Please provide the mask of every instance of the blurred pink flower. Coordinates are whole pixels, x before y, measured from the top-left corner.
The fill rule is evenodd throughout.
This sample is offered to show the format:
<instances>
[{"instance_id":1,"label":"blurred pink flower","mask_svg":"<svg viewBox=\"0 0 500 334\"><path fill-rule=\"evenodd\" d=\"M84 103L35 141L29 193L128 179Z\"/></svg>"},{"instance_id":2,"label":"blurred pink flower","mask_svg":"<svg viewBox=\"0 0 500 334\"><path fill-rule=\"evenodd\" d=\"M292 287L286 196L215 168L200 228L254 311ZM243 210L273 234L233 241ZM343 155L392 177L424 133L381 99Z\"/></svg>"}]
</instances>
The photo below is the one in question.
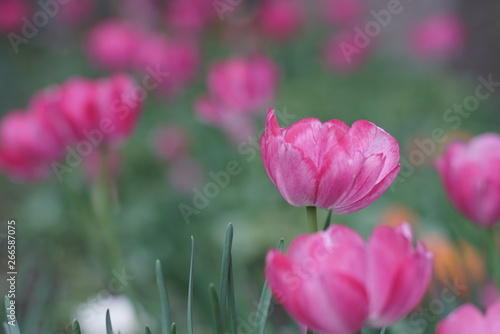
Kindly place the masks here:
<instances>
[{"instance_id":1,"label":"blurred pink flower","mask_svg":"<svg viewBox=\"0 0 500 334\"><path fill-rule=\"evenodd\" d=\"M61 4L59 8L60 12L57 14L57 18L61 20L68 25L77 25L82 23L89 18L89 17L95 10L95 4L93 0L79 0L77 1L68 1L67 3Z\"/></svg>"},{"instance_id":2,"label":"blurred pink flower","mask_svg":"<svg viewBox=\"0 0 500 334\"><path fill-rule=\"evenodd\" d=\"M394 229L386 226L377 227L367 244L355 231L340 225L333 225L325 231L299 236L292 241L286 254L271 249L266 256L266 278L275 297L296 320L300 325L319 332L334 334L356 333L364 326L388 326L400 319L419 303L431 279L432 257L420 242L417 249L413 249L411 227L407 224L403 224Z\"/></svg>"},{"instance_id":3,"label":"blurred pink flower","mask_svg":"<svg viewBox=\"0 0 500 334\"><path fill-rule=\"evenodd\" d=\"M326 42L324 49L324 60L327 66L336 72L345 73L358 69L367 59L370 55L373 48L372 45L373 41L369 41L369 45L359 48L355 42L356 34L351 31L341 31Z\"/></svg>"},{"instance_id":4,"label":"blurred pink flower","mask_svg":"<svg viewBox=\"0 0 500 334\"><path fill-rule=\"evenodd\" d=\"M180 158L182 159L177 159L170 164L168 174L168 179L170 184L176 189L184 193L190 192L196 187L200 185L202 178L202 170L200 166L196 160L189 158Z\"/></svg>"},{"instance_id":5,"label":"blurred pink flower","mask_svg":"<svg viewBox=\"0 0 500 334\"><path fill-rule=\"evenodd\" d=\"M130 68L132 66L139 43L142 39L144 33L141 29L125 21L115 20L107 20L96 25L90 32L87 38L86 47L86 51L90 58L100 66L112 70L118 70Z\"/></svg>"},{"instance_id":6,"label":"blurred pink flower","mask_svg":"<svg viewBox=\"0 0 500 334\"><path fill-rule=\"evenodd\" d=\"M287 202L295 206L315 206L325 209L332 209L334 213L345 214L360 210L372 203L389 187L399 171L399 145L393 137L374 124L364 120L357 121L350 127L338 120L331 120L325 123L313 118L303 119L286 128L280 128L273 109L269 109L264 132L260 140L260 145L263 162L269 176Z\"/></svg>"},{"instance_id":7,"label":"blurred pink flower","mask_svg":"<svg viewBox=\"0 0 500 334\"><path fill-rule=\"evenodd\" d=\"M33 113L16 110L9 113L3 118L0 124L0 169L16 180L27 181L33 181L42 179L49 173L51 162L56 161L62 155L63 143L61 143L51 129L45 126L38 115Z\"/></svg>"},{"instance_id":8,"label":"blurred pink flower","mask_svg":"<svg viewBox=\"0 0 500 334\"><path fill-rule=\"evenodd\" d=\"M97 80L92 80L76 77L68 80L60 86L60 97L58 104L60 114L73 130L77 140L84 140L92 138L105 145L111 146L120 145L129 137L136 123L142 107L142 101L136 94L135 89L138 87L130 77L120 74L116 74L108 78Z\"/></svg>"},{"instance_id":9,"label":"blurred pink flower","mask_svg":"<svg viewBox=\"0 0 500 334\"><path fill-rule=\"evenodd\" d=\"M304 8L298 1L288 0L265 0L257 7L257 25L260 30L266 36L277 39L287 39L294 36L302 26L304 19Z\"/></svg>"},{"instance_id":10,"label":"blurred pink flower","mask_svg":"<svg viewBox=\"0 0 500 334\"><path fill-rule=\"evenodd\" d=\"M214 7L214 0L183 0L181 1L170 1L164 15L166 25L183 32L187 31L196 32L200 31L208 25L215 17L216 11Z\"/></svg>"},{"instance_id":11,"label":"blurred pink flower","mask_svg":"<svg viewBox=\"0 0 500 334\"><path fill-rule=\"evenodd\" d=\"M243 113L254 113L263 111L263 108L271 103L276 94L279 77L279 72L276 64L270 59L263 55L257 55L250 57L234 57L227 60L218 62L212 65L209 70L207 82L209 94L232 110Z\"/></svg>"},{"instance_id":12,"label":"blurred pink flower","mask_svg":"<svg viewBox=\"0 0 500 334\"><path fill-rule=\"evenodd\" d=\"M480 303L482 307L487 308L492 305L495 301L500 300L500 293L497 287L494 282L495 281L489 281L481 287L480 291L479 296Z\"/></svg>"},{"instance_id":13,"label":"blurred pink flower","mask_svg":"<svg viewBox=\"0 0 500 334\"><path fill-rule=\"evenodd\" d=\"M500 300L497 300L496 302L489 306L485 314L484 314L472 304L465 304L459 307L439 323L435 334L468 334L472 333L477 334L491 334L500 333Z\"/></svg>"},{"instance_id":14,"label":"blurred pink flower","mask_svg":"<svg viewBox=\"0 0 500 334\"><path fill-rule=\"evenodd\" d=\"M484 227L489 227L500 221L500 135L493 133L487 133L475 137L468 143L457 141L450 144L446 149L443 155L436 162L435 166L440 175L447 193L453 205L459 211L473 222Z\"/></svg>"},{"instance_id":15,"label":"blurred pink flower","mask_svg":"<svg viewBox=\"0 0 500 334\"><path fill-rule=\"evenodd\" d=\"M423 59L430 59L454 56L462 50L465 44L465 29L461 20L455 15L448 13L444 13L432 16L418 23L413 29L411 38L412 48L415 55Z\"/></svg>"},{"instance_id":16,"label":"blurred pink flower","mask_svg":"<svg viewBox=\"0 0 500 334\"><path fill-rule=\"evenodd\" d=\"M342 27L351 27L356 23L362 21L366 5L365 0L323 0L322 13L328 23Z\"/></svg>"},{"instance_id":17,"label":"blurred pink flower","mask_svg":"<svg viewBox=\"0 0 500 334\"><path fill-rule=\"evenodd\" d=\"M29 16L31 12L31 8L28 2L24 0L0 0L0 31L9 32L15 32L20 30L24 23L23 18L29 19Z\"/></svg>"},{"instance_id":18,"label":"blurred pink flower","mask_svg":"<svg viewBox=\"0 0 500 334\"><path fill-rule=\"evenodd\" d=\"M188 153L190 144L189 143L189 137L187 131L182 127L175 125L161 125L154 130L151 137L151 147L156 156L166 161L171 161L185 157Z\"/></svg>"},{"instance_id":19,"label":"blurred pink flower","mask_svg":"<svg viewBox=\"0 0 500 334\"><path fill-rule=\"evenodd\" d=\"M158 71L169 74L163 77L159 83L159 88L164 94L171 95L179 92L194 78L198 70L200 59L198 47L196 43L189 38L177 39L171 39L154 33L150 33L142 38L136 47L137 49L133 62L135 70L144 73L148 73L148 69L158 72Z\"/></svg>"}]
</instances>

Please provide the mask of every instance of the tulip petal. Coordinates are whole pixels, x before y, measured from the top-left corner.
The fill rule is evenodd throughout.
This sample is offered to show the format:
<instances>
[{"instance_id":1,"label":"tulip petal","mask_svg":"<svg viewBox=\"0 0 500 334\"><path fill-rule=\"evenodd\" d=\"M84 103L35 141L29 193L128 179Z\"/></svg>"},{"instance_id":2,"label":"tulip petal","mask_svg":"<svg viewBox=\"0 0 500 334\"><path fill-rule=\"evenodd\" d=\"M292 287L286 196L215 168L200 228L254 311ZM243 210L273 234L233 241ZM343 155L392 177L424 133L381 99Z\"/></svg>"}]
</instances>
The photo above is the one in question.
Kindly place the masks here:
<instances>
[{"instance_id":1,"label":"tulip petal","mask_svg":"<svg viewBox=\"0 0 500 334\"><path fill-rule=\"evenodd\" d=\"M383 179L379 183L374 186L368 194L355 202L334 208L333 212L340 214L346 214L354 212L359 210L371 204L383 194L392 183L396 177L400 170L400 166L398 165Z\"/></svg>"},{"instance_id":2,"label":"tulip petal","mask_svg":"<svg viewBox=\"0 0 500 334\"><path fill-rule=\"evenodd\" d=\"M487 311L486 314L486 319L487 325L489 329L492 334L496 333L500 333L500 300L498 300L489 306Z\"/></svg>"},{"instance_id":3,"label":"tulip petal","mask_svg":"<svg viewBox=\"0 0 500 334\"><path fill-rule=\"evenodd\" d=\"M458 308L438 324L436 334L468 334L472 333L477 334L493 334L487 328L482 314L476 307L471 304L466 304Z\"/></svg>"}]
</instances>

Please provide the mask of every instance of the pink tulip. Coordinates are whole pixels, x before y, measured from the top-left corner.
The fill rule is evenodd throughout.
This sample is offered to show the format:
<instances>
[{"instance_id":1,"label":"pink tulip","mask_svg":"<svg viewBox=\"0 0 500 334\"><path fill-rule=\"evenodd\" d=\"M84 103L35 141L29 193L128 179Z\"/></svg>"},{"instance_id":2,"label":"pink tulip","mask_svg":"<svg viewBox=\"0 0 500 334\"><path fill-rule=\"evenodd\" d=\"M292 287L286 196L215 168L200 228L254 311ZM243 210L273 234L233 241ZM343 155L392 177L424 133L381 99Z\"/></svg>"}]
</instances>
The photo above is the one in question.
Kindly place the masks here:
<instances>
[{"instance_id":1,"label":"pink tulip","mask_svg":"<svg viewBox=\"0 0 500 334\"><path fill-rule=\"evenodd\" d=\"M20 30L24 23L23 18L28 19L31 12L30 4L25 0L0 0L0 31L3 31L7 33L16 31Z\"/></svg>"},{"instance_id":2,"label":"pink tulip","mask_svg":"<svg viewBox=\"0 0 500 334\"><path fill-rule=\"evenodd\" d=\"M500 300L497 300L494 304L490 305L487 310L485 315L472 304L465 304L458 308L439 323L435 334L468 334L472 333L477 334L495 334L500 333Z\"/></svg>"},{"instance_id":3,"label":"pink tulip","mask_svg":"<svg viewBox=\"0 0 500 334\"><path fill-rule=\"evenodd\" d=\"M71 25L76 25L80 24L86 20L95 10L95 3L91 0L80 0L78 1L70 1L60 6L60 11L57 15L58 18L62 20L64 24Z\"/></svg>"},{"instance_id":4,"label":"pink tulip","mask_svg":"<svg viewBox=\"0 0 500 334\"><path fill-rule=\"evenodd\" d=\"M125 75L117 74L109 78L96 80L74 77L60 85L49 88L35 95L30 104L30 108L39 115L45 125L53 131L59 139L69 145L79 141L86 140L93 142L97 145L117 146L124 142L130 135L136 122L140 112L144 96L136 92L140 89L131 78Z\"/></svg>"},{"instance_id":5,"label":"pink tulip","mask_svg":"<svg viewBox=\"0 0 500 334\"><path fill-rule=\"evenodd\" d=\"M399 171L399 145L395 139L376 125L364 120L355 122L351 128L339 120L332 120L325 123L313 118L304 119L286 128L280 128L273 110L269 108L264 132L260 140L260 145L264 166L272 181L289 204L296 206L315 206L326 209L331 208L335 213L346 214L362 209L377 199L390 185Z\"/></svg>"},{"instance_id":6,"label":"pink tulip","mask_svg":"<svg viewBox=\"0 0 500 334\"><path fill-rule=\"evenodd\" d=\"M43 178L50 172L50 163L60 158L63 146L51 129L45 126L40 118L36 114L20 111L12 111L3 118L0 124L0 169L16 180L38 180Z\"/></svg>"},{"instance_id":7,"label":"pink tulip","mask_svg":"<svg viewBox=\"0 0 500 334\"><path fill-rule=\"evenodd\" d=\"M368 315L368 296L365 283L367 269L366 260L366 249L362 238L355 232L347 227L333 225L327 231L309 235L302 235L293 240L289 247L288 255L274 250L269 251L266 258L266 278L274 295L287 311L301 324L315 331L332 334L354 333L361 329Z\"/></svg>"},{"instance_id":8,"label":"pink tulip","mask_svg":"<svg viewBox=\"0 0 500 334\"><path fill-rule=\"evenodd\" d=\"M372 43L375 43L371 40L370 45L363 47L358 47L355 41L356 34L351 31L341 31L341 32L329 39L326 43L324 49L324 59L327 66L336 72L345 73L358 69L367 59L370 55L373 48Z\"/></svg>"},{"instance_id":9,"label":"pink tulip","mask_svg":"<svg viewBox=\"0 0 500 334\"><path fill-rule=\"evenodd\" d=\"M304 9L297 1L283 0L267 0L262 2L257 9L257 24L260 30L263 32L264 36L269 36L278 39L286 39L293 36L302 26L304 19Z\"/></svg>"},{"instance_id":10,"label":"pink tulip","mask_svg":"<svg viewBox=\"0 0 500 334\"><path fill-rule=\"evenodd\" d=\"M479 295L479 301L481 306L485 308L487 308L491 305L497 300L500 299L500 293L494 281L488 281L480 288Z\"/></svg>"},{"instance_id":11,"label":"pink tulip","mask_svg":"<svg viewBox=\"0 0 500 334\"><path fill-rule=\"evenodd\" d=\"M358 22L362 21L366 4L365 4L363 0L324 0L323 10L323 14L329 23L343 27L349 27Z\"/></svg>"},{"instance_id":12,"label":"pink tulip","mask_svg":"<svg viewBox=\"0 0 500 334\"><path fill-rule=\"evenodd\" d=\"M138 71L148 75L151 71L165 73L155 82L162 93L171 95L179 92L192 80L197 73L200 60L198 45L189 39L170 39L158 34L147 33L137 45L137 51L133 60L133 67Z\"/></svg>"},{"instance_id":13,"label":"pink tulip","mask_svg":"<svg viewBox=\"0 0 500 334\"><path fill-rule=\"evenodd\" d=\"M440 175L451 202L460 212L476 224L485 227L489 227L496 223L500 222L500 171L500 135L493 133L487 133L474 138L468 143L457 141L450 144L446 149L442 157L437 160L435 165Z\"/></svg>"},{"instance_id":14,"label":"pink tulip","mask_svg":"<svg viewBox=\"0 0 500 334\"><path fill-rule=\"evenodd\" d=\"M118 70L130 68L135 58L135 53L138 47L138 43L142 40L144 34L141 29L125 21L113 20L109 20L99 24L92 29L87 38L86 46L86 50L91 59L96 62L99 66L112 70Z\"/></svg>"},{"instance_id":15,"label":"pink tulip","mask_svg":"<svg viewBox=\"0 0 500 334\"><path fill-rule=\"evenodd\" d=\"M193 189L199 186L202 180L202 169L200 165L196 160L187 157L173 161L171 165L169 166L168 177L169 184L177 190L183 193L189 193L193 191Z\"/></svg>"},{"instance_id":16,"label":"pink tulip","mask_svg":"<svg viewBox=\"0 0 500 334\"><path fill-rule=\"evenodd\" d=\"M136 93L139 88L130 77L118 74L106 79L92 80L81 78L73 78L61 85L59 105L61 115L69 124L78 140L87 140L91 137L105 145L119 145L129 137L138 118L141 109L142 101L145 97Z\"/></svg>"},{"instance_id":17,"label":"pink tulip","mask_svg":"<svg viewBox=\"0 0 500 334\"><path fill-rule=\"evenodd\" d=\"M403 223L394 229L388 226L380 226L376 228L368 242L368 270L366 284L370 302L368 326L378 328L388 326L398 321L413 309L423 297L431 279L432 273L432 255L426 250L425 246L420 240L415 251L413 247L413 237L411 226L407 223Z\"/></svg>"},{"instance_id":18,"label":"pink tulip","mask_svg":"<svg viewBox=\"0 0 500 334\"><path fill-rule=\"evenodd\" d=\"M216 99L220 100L222 104L233 110L245 113L254 113L259 111L271 102L274 98L276 93L278 82L278 69L274 62L270 59L262 55L258 55L248 58L236 57L217 63L210 68L208 76L208 85L210 94Z\"/></svg>"},{"instance_id":19,"label":"pink tulip","mask_svg":"<svg viewBox=\"0 0 500 334\"><path fill-rule=\"evenodd\" d=\"M425 59L446 57L450 57L461 51L465 43L465 29L459 18L451 14L445 13L430 17L419 23L413 28L412 39L412 44L413 52L419 57Z\"/></svg>"},{"instance_id":20,"label":"pink tulip","mask_svg":"<svg viewBox=\"0 0 500 334\"><path fill-rule=\"evenodd\" d=\"M353 334L365 326L378 327L391 325L400 319L419 303L430 281L432 266L432 257L421 243L414 251L412 244L412 234L409 224L404 223L394 229L386 226L377 227L367 244L361 238L356 232L344 226L334 225L324 231L309 235L301 235L291 242L287 255L274 250L268 252L266 260L266 278L275 297L296 320L300 325L319 332L333 334Z\"/></svg>"},{"instance_id":21,"label":"pink tulip","mask_svg":"<svg viewBox=\"0 0 500 334\"><path fill-rule=\"evenodd\" d=\"M208 25L215 17L216 11L214 7L214 1L210 0L184 0L180 1L170 1L165 14L165 22L168 26L183 32L188 31L195 32L200 31Z\"/></svg>"},{"instance_id":22,"label":"pink tulip","mask_svg":"<svg viewBox=\"0 0 500 334\"><path fill-rule=\"evenodd\" d=\"M189 139L188 134L184 128L173 125L162 125L153 131L151 139L151 146L156 156L166 161L173 161L185 157L189 150Z\"/></svg>"}]
</instances>

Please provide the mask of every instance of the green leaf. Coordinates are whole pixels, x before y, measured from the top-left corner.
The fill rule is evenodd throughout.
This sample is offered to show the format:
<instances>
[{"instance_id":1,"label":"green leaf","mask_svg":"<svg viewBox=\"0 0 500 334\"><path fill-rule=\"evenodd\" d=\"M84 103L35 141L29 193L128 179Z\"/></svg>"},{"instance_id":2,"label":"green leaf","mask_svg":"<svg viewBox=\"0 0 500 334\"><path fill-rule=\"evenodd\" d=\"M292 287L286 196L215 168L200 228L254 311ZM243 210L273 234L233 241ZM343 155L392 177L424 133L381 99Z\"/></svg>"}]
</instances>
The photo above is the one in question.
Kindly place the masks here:
<instances>
[{"instance_id":1,"label":"green leaf","mask_svg":"<svg viewBox=\"0 0 500 334\"><path fill-rule=\"evenodd\" d=\"M190 270L189 279L188 299L187 314L187 333L189 334L193 334L193 329L192 310L193 288L193 276L194 254L194 239L192 235L191 237L191 243L192 241L191 250Z\"/></svg>"},{"instance_id":2,"label":"green leaf","mask_svg":"<svg viewBox=\"0 0 500 334\"><path fill-rule=\"evenodd\" d=\"M10 334L10 332L9 325L5 322L3 322L3 326L5 333L6 334Z\"/></svg>"},{"instance_id":3,"label":"green leaf","mask_svg":"<svg viewBox=\"0 0 500 334\"><path fill-rule=\"evenodd\" d=\"M109 309L107 309L106 314L106 334L113 334L112 323L111 325L110 313Z\"/></svg>"},{"instance_id":4,"label":"green leaf","mask_svg":"<svg viewBox=\"0 0 500 334\"><path fill-rule=\"evenodd\" d=\"M328 212L325 222L323 229L324 230L325 230L330 226L331 222L332 213L332 209L331 209L329 210L328 211Z\"/></svg>"},{"instance_id":5,"label":"green leaf","mask_svg":"<svg viewBox=\"0 0 500 334\"><path fill-rule=\"evenodd\" d=\"M227 300L228 286L230 263L231 253L233 234L233 227L231 223L229 223L226 232L225 243L223 251L221 273L220 292L221 296L220 300L221 310L221 318L224 331L224 327L226 316L226 306Z\"/></svg>"},{"instance_id":6,"label":"green leaf","mask_svg":"<svg viewBox=\"0 0 500 334\"><path fill-rule=\"evenodd\" d=\"M162 268L160 260L156 260L156 280L160 295L161 309L162 314L161 315L161 322L162 334L168 334L172 323L168 293L165 282Z\"/></svg>"},{"instance_id":7,"label":"green leaf","mask_svg":"<svg viewBox=\"0 0 500 334\"><path fill-rule=\"evenodd\" d=\"M209 290L212 312L214 328L216 334L223 334L223 328L221 319L220 306L220 305L216 289L214 284L210 282L209 286Z\"/></svg>"},{"instance_id":8,"label":"green leaf","mask_svg":"<svg viewBox=\"0 0 500 334\"><path fill-rule=\"evenodd\" d=\"M12 320L14 321L14 326L12 326L8 323L10 322L9 315L9 311L7 310L10 306L11 305L10 300L6 295L4 299L5 305L5 309L7 317L7 326L9 330L8 334L20 334L20 331L19 326L16 319Z\"/></svg>"},{"instance_id":9,"label":"green leaf","mask_svg":"<svg viewBox=\"0 0 500 334\"><path fill-rule=\"evenodd\" d=\"M259 303L257 309L256 319L255 321L253 334L264 334L266 324L270 305L272 297L272 293L267 283L265 281L262 291ZM284 241L282 238L277 245L277 250L282 251L284 247Z\"/></svg>"},{"instance_id":10,"label":"green leaf","mask_svg":"<svg viewBox=\"0 0 500 334\"><path fill-rule=\"evenodd\" d=\"M228 276L229 274L228 287L228 295L229 307L231 329L231 334L236 334L238 333L237 328L237 315L235 301L234 283L232 265L232 255L230 258L229 269Z\"/></svg>"},{"instance_id":11,"label":"green leaf","mask_svg":"<svg viewBox=\"0 0 500 334\"><path fill-rule=\"evenodd\" d=\"M147 325L145 328L145 334L151 334L151 331L149 327Z\"/></svg>"},{"instance_id":12,"label":"green leaf","mask_svg":"<svg viewBox=\"0 0 500 334\"><path fill-rule=\"evenodd\" d=\"M77 320L74 320L72 326L72 334L81 334L80 326Z\"/></svg>"},{"instance_id":13,"label":"green leaf","mask_svg":"<svg viewBox=\"0 0 500 334\"><path fill-rule=\"evenodd\" d=\"M173 322L170 330L170 334L176 334L176 324L174 323Z\"/></svg>"}]
</instances>

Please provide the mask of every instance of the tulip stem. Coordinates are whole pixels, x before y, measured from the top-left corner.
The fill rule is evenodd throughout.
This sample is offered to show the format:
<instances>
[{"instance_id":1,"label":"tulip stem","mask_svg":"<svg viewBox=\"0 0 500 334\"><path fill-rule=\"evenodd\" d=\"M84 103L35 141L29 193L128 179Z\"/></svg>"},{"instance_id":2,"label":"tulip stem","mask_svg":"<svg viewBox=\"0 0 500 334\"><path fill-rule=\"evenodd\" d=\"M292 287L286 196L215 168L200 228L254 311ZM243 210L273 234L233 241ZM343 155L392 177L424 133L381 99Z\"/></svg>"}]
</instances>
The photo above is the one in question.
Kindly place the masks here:
<instances>
[{"instance_id":1,"label":"tulip stem","mask_svg":"<svg viewBox=\"0 0 500 334\"><path fill-rule=\"evenodd\" d=\"M308 220L310 228L312 233L314 233L318 231L317 214L317 210L315 206L308 206L307 208L306 206Z\"/></svg>"},{"instance_id":2,"label":"tulip stem","mask_svg":"<svg viewBox=\"0 0 500 334\"><path fill-rule=\"evenodd\" d=\"M489 238L489 247L490 259L490 263L492 267L492 276L499 291L500 289L500 264L499 251L497 247L496 242L495 230L492 228L488 230Z\"/></svg>"},{"instance_id":3,"label":"tulip stem","mask_svg":"<svg viewBox=\"0 0 500 334\"><path fill-rule=\"evenodd\" d=\"M113 207L112 194L111 190L112 188L111 177L109 167L109 153L104 147L99 153L100 164L99 169L99 178L94 187L93 203L98 222L100 223L100 234L103 239L103 245L108 256L108 261L107 265L117 269L122 268L123 262L121 256L120 248L116 238L116 234L114 229L113 222L112 205Z\"/></svg>"}]
</instances>

